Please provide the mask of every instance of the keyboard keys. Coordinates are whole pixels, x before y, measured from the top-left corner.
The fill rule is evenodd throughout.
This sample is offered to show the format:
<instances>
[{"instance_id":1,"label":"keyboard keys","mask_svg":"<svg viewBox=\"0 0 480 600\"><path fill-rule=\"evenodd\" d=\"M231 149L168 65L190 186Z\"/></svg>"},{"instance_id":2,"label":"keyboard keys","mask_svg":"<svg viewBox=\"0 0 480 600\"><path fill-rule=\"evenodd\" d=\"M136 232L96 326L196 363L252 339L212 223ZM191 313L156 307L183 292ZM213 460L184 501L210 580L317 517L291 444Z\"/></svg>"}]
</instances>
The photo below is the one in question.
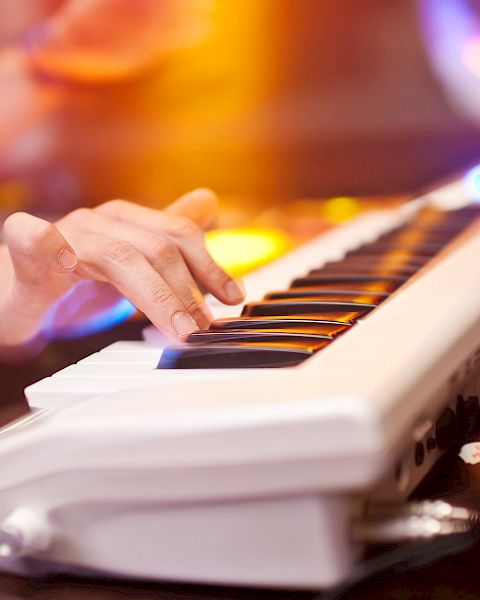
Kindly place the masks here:
<instances>
[{"instance_id":1,"label":"keyboard keys","mask_svg":"<svg viewBox=\"0 0 480 600\"><path fill-rule=\"evenodd\" d=\"M213 322L210 326L210 331L219 331L240 330L244 329L253 330L257 329L284 332L297 331L301 333L324 335L334 337L347 330L351 325L346 322L336 322L313 319L307 319L299 316L295 318L269 317L260 317L252 318L246 317L219 319Z\"/></svg>"},{"instance_id":2,"label":"keyboard keys","mask_svg":"<svg viewBox=\"0 0 480 600\"><path fill-rule=\"evenodd\" d=\"M335 275L346 274L354 274L375 275L381 273L387 273L390 275L401 275L408 277L416 273L420 268L416 265L405 265L392 263L390 264L382 264L378 261L372 265L367 262L351 262L347 260L337 263L330 263L320 268L310 270L308 274L313 275L322 273Z\"/></svg>"},{"instance_id":3,"label":"keyboard keys","mask_svg":"<svg viewBox=\"0 0 480 600\"><path fill-rule=\"evenodd\" d=\"M293 280L290 286L292 288L312 288L328 290L333 289L351 291L352 289L373 292L393 293L403 282L407 280L407 276L402 276L378 277L374 275L366 275L360 274L356 275L348 274L344 276L335 276L329 277L322 274L316 275L309 275Z\"/></svg>"},{"instance_id":4,"label":"keyboard keys","mask_svg":"<svg viewBox=\"0 0 480 600\"><path fill-rule=\"evenodd\" d=\"M431 257L437 253L443 248L444 244L432 243L395 244L395 242L390 242L377 242L365 245L347 254L347 256L354 254L358 255L363 254L382 254L390 251L393 249L399 249L405 251L414 253L416 255Z\"/></svg>"},{"instance_id":5,"label":"keyboard keys","mask_svg":"<svg viewBox=\"0 0 480 600\"><path fill-rule=\"evenodd\" d=\"M324 290L317 288L310 288L296 288L283 291L277 291L266 295L264 300L293 299L312 299L333 302L345 302L366 303L378 305L390 295L389 293L365 293L359 290Z\"/></svg>"},{"instance_id":6,"label":"keyboard keys","mask_svg":"<svg viewBox=\"0 0 480 600\"><path fill-rule=\"evenodd\" d=\"M326 346L334 338L324 335L307 334L296 332L278 332L255 330L245 330L241 331L216 331L198 332L191 334L186 341L191 344L228 344L232 342L241 342L256 345L260 343L268 345L274 345L279 344L291 347L302 347L316 351Z\"/></svg>"},{"instance_id":7,"label":"keyboard keys","mask_svg":"<svg viewBox=\"0 0 480 600\"><path fill-rule=\"evenodd\" d=\"M279 316L302 315L310 314L313 315L327 315L330 313L342 313L349 316L352 321L357 319L364 315L376 306L370 303L338 302L334 302L310 300L273 300L263 302L253 303L246 305L242 313L243 316L271 316L275 315Z\"/></svg>"},{"instance_id":8,"label":"keyboard keys","mask_svg":"<svg viewBox=\"0 0 480 600\"><path fill-rule=\"evenodd\" d=\"M398 246L407 245L415 243L433 243L445 245L457 234L455 233L439 233L421 230L411 230L407 229L401 232L385 234L376 240L379 242L391 242Z\"/></svg>"},{"instance_id":9,"label":"keyboard keys","mask_svg":"<svg viewBox=\"0 0 480 600\"><path fill-rule=\"evenodd\" d=\"M202 346L192 345L171 346L165 349L158 365L158 369L201 369L270 368L289 367L298 365L314 353L310 349L299 347L295 348L284 346L260 346L244 344L233 344L221 345L211 344Z\"/></svg>"},{"instance_id":10,"label":"keyboard keys","mask_svg":"<svg viewBox=\"0 0 480 600\"><path fill-rule=\"evenodd\" d=\"M340 260L322 265L293 280L289 289L273 291L267 294L263 300L245 305L241 317L218 320L212 323L208 331L201 331L190 335L187 344L166 348L157 367L179 369L283 367L299 364L315 352L321 350L385 300L441 250L468 224L475 213L463 210L449 213L428 209L417 214L412 221L380 236L376 239L350 251Z\"/></svg>"},{"instance_id":11,"label":"keyboard keys","mask_svg":"<svg viewBox=\"0 0 480 600\"><path fill-rule=\"evenodd\" d=\"M372 254L349 255L344 261L348 261L349 264L366 264L385 265L393 263L400 264L408 264L420 268L426 264L430 260L429 257L415 256L411 253L403 251L393 250L382 255Z\"/></svg>"},{"instance_id":12,"label":"keyboard keys","mask_svg":"<svg viewBox=\"0 0 480 600\"><path fill-rule=\"evenodd\" d=\"M364 273L354 269L350 270L350 266L346 265L343 269L334 270L333 268L327 270L321 269L314 269L309 272L307 276L322 279L337 279L339 283L343 283L346 278L352 277L357 279L362 277L369 278L376 278L385 281L397 280L402 282L409 278L410 274L403 274L398 272L398 269L375 268L371 268L370 272ZM332 284L334 287L335 283Z\"/></svg>"},{"instance_id":13,"label":"keyboard keys","mask_svg":"<svg viewBox=\"0 0 480 600\"><path fill-rule=\"evenodd\" d=\"M367 283L374 283L388 281L403 283L408 279L408 277L401 275L384 274L380 273L372 275L367 275L355 273L348 274L342 273L343 274L320 273L312 276L310 279L314 280L318 283L327 283L327 284L360 282Z\"/></svg>"}]
</instances>

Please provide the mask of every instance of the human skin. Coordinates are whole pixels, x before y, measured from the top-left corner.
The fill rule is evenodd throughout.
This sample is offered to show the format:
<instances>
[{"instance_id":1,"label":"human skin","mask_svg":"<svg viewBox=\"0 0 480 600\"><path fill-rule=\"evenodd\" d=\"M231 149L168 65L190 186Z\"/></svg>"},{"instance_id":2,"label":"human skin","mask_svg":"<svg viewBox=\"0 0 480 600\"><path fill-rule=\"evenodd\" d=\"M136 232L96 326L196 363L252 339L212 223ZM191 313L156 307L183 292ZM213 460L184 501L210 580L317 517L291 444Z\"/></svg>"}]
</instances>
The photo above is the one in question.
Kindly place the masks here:
<instances>
[{"instance_id":1,"label":"human skin","mask_svg":"<svg viewBox=\"0 0 480 600\"><path fill-rule=\"evenodd\" d=\"M45 316L68 293L68 301L74 304L77 283L87 281L96 304L124 296L149 318L168 339L179 341L190 333L210 324L212 318L202 292L209 292L226 304L238 304L245 298L242 284L234 280L215 263L205 247L203 229L211 222L217 207L217 198L210 190L199 189L185 195L162 211L144 207L122 200L109 201L93 209L76 209L54 224L25 213L13 213L4 223L4 245L0 246L0 346L4 355L15 354L14 349L26 347L44 334L43 327ZM55 332L49 331L48 335L54 338Z\"/></svg>"}]
</instances>

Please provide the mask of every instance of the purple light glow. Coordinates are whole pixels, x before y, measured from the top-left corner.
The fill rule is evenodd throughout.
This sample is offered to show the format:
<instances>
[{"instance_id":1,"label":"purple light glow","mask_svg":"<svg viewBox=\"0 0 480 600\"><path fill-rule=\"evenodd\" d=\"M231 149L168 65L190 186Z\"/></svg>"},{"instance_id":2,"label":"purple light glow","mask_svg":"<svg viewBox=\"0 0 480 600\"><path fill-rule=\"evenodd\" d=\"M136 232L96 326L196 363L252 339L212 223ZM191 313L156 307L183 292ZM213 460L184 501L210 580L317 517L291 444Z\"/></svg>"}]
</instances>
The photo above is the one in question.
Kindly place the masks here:
<instances>
[{"instance_id":1,"label":"purple light glow","mask_svg":"<svg viewBox=\"0 0 480 600\"><path fill-rule=\"evenodd\" d=\"M419 5L421 21L428 54L431 60L433 68L454 104L460 111L476 121L480 121L480 14L473 9L467 0L421 0Z\"/></svg>"},{"instance_id":2,"label":"purple light glow","mask_svg":"<svg viewBox=\"0 0 480 600\"><path fill-rule=\"evenodd\" d=\"M465 192L468 197L477 203L480 202L480 165L477 165L472 168L464 175L463 182Z\"/></svg>"}]
</instances>

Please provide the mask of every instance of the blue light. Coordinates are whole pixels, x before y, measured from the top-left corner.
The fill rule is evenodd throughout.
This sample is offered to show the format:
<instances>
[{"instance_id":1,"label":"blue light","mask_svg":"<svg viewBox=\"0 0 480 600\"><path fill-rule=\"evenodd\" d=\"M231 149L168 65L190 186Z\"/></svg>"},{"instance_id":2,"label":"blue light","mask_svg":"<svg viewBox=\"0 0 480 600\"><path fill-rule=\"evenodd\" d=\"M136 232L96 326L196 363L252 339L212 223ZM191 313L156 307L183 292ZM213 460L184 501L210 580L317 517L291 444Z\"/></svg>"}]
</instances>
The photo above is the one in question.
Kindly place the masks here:
<instances>
[{"instance_id":1,"label":"blue light","mask_svg":"<svg viewBox=\"0 0 480 600\"><path fill-rule=\"evenodd\" d=\"M465 173L463 180L463 185L465 193L468 197L470 199L477 202L480 202L480 165L476 165Z\"/></svg>"},{"instance_id":2,"label":"blue light","mask_svg":"<svg viewBox=\"0 0 480 600\"><path fill-rule=\"evenodd\" d=\"M85 320L81 320L70 326L55 333L55 339L68 339L81 337L94 334L118 325L126 320L135 313L136 310L133 304L125 298L120 298L117 304L94 315Z\"/></svg>"},{"instance_id":3,"label":"blue light","mask_svg":"<svg viewBox=\"0 0 480 600\"><path fill-rule=\"evenodd\" d=\"M134 314L136 310L131 302L118 294L116 290L108 284L89 281L83 281L72 287L49 311L43 321L42 334L47 340L56 339L68 339L77 338L97 333L120 324Z\"/></svg>"}]
</instances>

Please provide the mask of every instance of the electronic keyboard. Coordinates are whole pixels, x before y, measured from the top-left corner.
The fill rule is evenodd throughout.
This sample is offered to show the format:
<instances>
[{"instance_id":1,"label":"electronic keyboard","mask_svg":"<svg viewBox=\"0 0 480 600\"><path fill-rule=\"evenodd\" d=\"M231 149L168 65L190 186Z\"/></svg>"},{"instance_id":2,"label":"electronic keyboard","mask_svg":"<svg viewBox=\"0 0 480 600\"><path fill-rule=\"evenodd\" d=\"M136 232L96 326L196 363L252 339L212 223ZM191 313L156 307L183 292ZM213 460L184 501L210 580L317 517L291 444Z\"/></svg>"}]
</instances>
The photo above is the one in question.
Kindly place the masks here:
<instances>
[{"instance_id":1,"label":"electronic keyboard","mask_svg":"<svg viewBox=\"0 0 480 600\"><path fill-rule=\"evenodd\" d=\"M171 344L150 326L142 343L120 341L27 388L26 394L33 413L0 431L0 568L28 572L97 572L148 579L308 589L331 587L347 579L364 552L362 540L355 536L355 523L372 502L399 502L406 498L445 450L480 432L477 374L480 353L480 209L468 199L462 177L401 206L369 212L304 244L246 277L247 298L243 310L210 301L216 319L208 331L193 333L184 345Z\"/></svg>"}]
</instances>

